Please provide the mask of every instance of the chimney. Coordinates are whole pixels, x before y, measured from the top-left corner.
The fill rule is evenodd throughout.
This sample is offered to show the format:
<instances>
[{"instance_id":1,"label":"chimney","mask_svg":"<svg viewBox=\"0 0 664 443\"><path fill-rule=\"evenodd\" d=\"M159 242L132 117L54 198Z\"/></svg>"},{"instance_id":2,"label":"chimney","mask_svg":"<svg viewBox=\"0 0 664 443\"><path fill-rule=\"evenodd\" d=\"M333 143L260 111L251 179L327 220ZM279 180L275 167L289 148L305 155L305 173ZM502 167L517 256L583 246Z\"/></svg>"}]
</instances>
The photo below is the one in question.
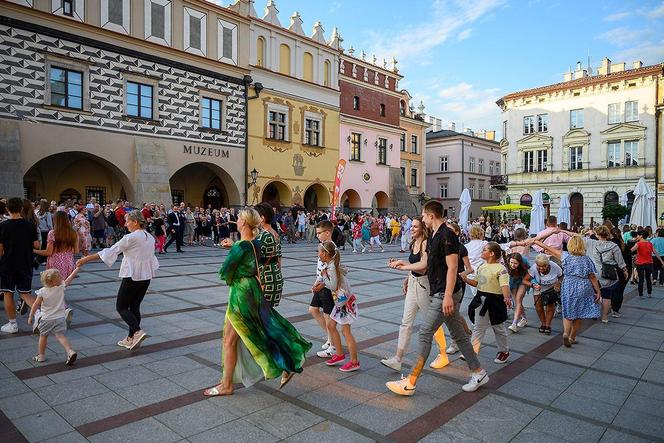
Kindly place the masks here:
<instances>
[{"instance_id":1,"label":"chimney","mask_svg":"<svg viewBox=\"0 0 664 443\"><path fill-rule=\"evenodd\" d=\"M485 130L480 130L476 132L475 136L479 138L486 139L487 137L487 131Z\"/></svg>"},{"instance_id":2,"label":"chimney","mask_svg":"<svg viewBox=\"0 0 664 443\"><path fill-rule=\"evenodd\" d=\"M471 136L474 136L474 132L469 128L463 128L463 134Z\"/></svg>"},{"instance_id":3,"label":"chimney","mask_svg":"<svg viewBox=\"0 0 664 443\"><path fill-rule=\"evenodd\" d=\"M587 76L587 71L582 68L582 65L580 61L578 61L576 66L576 70L574 73L574 79L578 79L583 78Z\"/></svg>"},{"instance_id":4,"label":"chimney","mask_svg":"<svg viewBox=\"0 0 664 443\"><path fill-rule=\"evenodd\" d=\"M448 129L452 131L456 131L456 127L454 122L450 122L448 125Z\"/></svg>"},{"instance_id":5,"label":"chimney","mask_svg":"<svg viewBox=\"0 0 664 443\"><path fill-rule=\"evenodd\" d=\"M623 62L619 63L612 63L610 69L611 69L611 73L620 72L626 71L625 70L625 65L627 65Z\"/></svg>"},{"instance_id":6,"label":"chimney","mask_svg":"<svg viewBox=\"0 0 664 443\"><path fill-rule=\"evenodd\" d=\"M496 131L494 130L492 131L486 131L486 139L491 141L495 141L495 135Z\"/></svg>"},{"instance_id":7,"label":"chimney","mask_svg":"<svg viewBox=\"0 0 664 443\"><path fill-rule=\"evenodd\" d=\"M611 68L611 60L606 57L602 59L602 62L598 72L599 75L606 75L610 74Z\"/></svg>"},{"instance_id":8,"label":"chimney","mask_svg":"<svg viewBox=\"0 0 664 443\"><path fill-rule=\"evenodd\" d=\"M643 67L643 65L642 61L637 61L633 62L633 69L638 69L642 67Z\"/></svg>"}]
</instances>

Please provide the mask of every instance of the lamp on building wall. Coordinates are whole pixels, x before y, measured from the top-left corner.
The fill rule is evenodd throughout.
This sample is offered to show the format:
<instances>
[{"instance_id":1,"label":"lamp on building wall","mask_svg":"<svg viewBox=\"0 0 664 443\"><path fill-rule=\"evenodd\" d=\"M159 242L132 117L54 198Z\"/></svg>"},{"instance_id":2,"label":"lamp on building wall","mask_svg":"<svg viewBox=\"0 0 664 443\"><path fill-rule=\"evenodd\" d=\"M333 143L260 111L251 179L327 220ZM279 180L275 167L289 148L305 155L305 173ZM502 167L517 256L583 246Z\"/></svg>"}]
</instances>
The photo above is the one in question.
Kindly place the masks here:
<instances>
[{"instance_id":1,"label":"lamp on building wall","mask_svg":"<svg viewBox=\"0 0 664 443\"><path fill-rule=\"evenodd\" d=\"M376 140L374 144L374 145L377 149L378 145L378 140Z\"/></svg>"},{"instance_id":2,"label":"lamp on building wall","mask_svg":"<svg viewBox=\"0 0 664 443\"><path fill-rule=\"evenodd\" d=\"M260 93L264 88L264 87L261 82L257 82L253 84L255 93L255 96L249 97L248 98L249 100L259 98Z\"/></svg>"},{"instance_id":3,"label":"lamp on building wall","mask_svg":"<svg viewBox=\"0 0 664 443\"><path fill-rule=\"evenodd\" d=\"M364 139L364 145L366 146L368 144L368 140L366 139Z\"/></svg>"},{"instance_id":4,"label":"lamp on building wall","mask_svg":"<svg viewBox=\"0 0 664 443\"><path fill-rule=\"evenodd\" d=\"M256 184L256 183L258 175L258 171L254 168L250 173L251 178L251 182L249 183L248 184L249 187L257 185Z\"/></svg>"},{"instance_id":5,"label":"lamp on building wall","mask_svg":"<svg viewBox=\"0 0 664 443\"><path fill-rule=\"evenodd\" d=\"M351 142L351 137L352 136L348 135L347 140L348 144L349 143Z\"/></svg>"},{"instance_id":6,"label":"lamp on building wall","mask_svg":"<svg viewBox=\"0 0 664 443\"><path fill-rule=\"evenodd\" d=\"M391 151L393 149L393 145L394 144L390 143L389 148Z\"/></svg>"}]
</instances>

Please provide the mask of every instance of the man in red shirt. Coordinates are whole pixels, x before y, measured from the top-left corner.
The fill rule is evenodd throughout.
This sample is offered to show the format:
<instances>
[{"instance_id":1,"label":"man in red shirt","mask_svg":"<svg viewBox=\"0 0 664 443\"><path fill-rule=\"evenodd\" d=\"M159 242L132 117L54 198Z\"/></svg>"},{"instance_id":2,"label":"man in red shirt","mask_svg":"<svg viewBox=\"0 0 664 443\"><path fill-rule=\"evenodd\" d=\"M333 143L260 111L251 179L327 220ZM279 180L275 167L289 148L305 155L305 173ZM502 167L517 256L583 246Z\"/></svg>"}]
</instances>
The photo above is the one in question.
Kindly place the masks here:
<instances>
[{"instance_id":1,"label":"man in red shirt","mask_svg":"<svg viewBox=\"0 0 664 443\"><path fill-rule=\"evenodd\" d=\"M152 212L149 205L146 203L145 202L141 211L142 214L144 219L146 220L146 222L150 223L152 216Z\"/></svg>"},{"instance_id":2,"label":"man in red shirt","mask_svg":"<svg viewBox=\"0 0 664 443\"><path fill-rule=\"evenodd\" d=\"M125 226L125 216L126 212L124 207L124 203L122 200L118 200L117 205L115 211L116 221L117 219L119 229L124 232Z\"/></svg>"},{"instance_id":3,"label":"man in red shirt","mask_svg":"<svg viewBox=\"0 0 664 443\"><path fill-rule=\"evenodd\" d=\"M636 252L636 258L635 262L638 275L638 291L639 297L643 297L643 283L645 278L647 286L647 294L650 299L652 296L652 282L653 260L653 255L656 255L664 268L664 262L659 254L648 240L648 233L644 230L639 230L637 233L637 242L631 249L632 252Z\"/></svg>"}]
</instances>

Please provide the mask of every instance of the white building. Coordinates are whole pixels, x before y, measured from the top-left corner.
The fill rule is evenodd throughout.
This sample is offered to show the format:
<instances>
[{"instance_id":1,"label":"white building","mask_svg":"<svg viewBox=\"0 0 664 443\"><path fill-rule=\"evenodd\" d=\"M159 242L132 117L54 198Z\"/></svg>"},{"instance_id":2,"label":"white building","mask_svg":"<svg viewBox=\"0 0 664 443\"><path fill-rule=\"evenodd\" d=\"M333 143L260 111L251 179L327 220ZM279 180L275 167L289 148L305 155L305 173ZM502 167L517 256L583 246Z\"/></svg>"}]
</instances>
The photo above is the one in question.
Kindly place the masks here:
<instances>
[{"instance_id":1,"label":"white building","mask_svg":"<svg viewBox=\"0 0 664 443\"><path fill-rule=\"evenodd\" d=\"M661 99L661 86L658 97L658 85L662 80L663 65L644 66L637 61L627 70L625 63L613 63L605 58L595 75L589 75L578 63L576 71L566 73L564 82L508 94L496 102L503 111L503 138L500 143L503 167L502 174L508 176L507 194L512 203L530 204L535 191L543 188L550 198L546 205L550 214L557 214L561 196L568 194L572 207L572 224L580 225L602 220L601 210L606 204L619 202L619 196L633 190L639 178L644 176L654 190L657 177L656 108ZM634 194L629 194L631 204Z\"/></svg>"}]
</instances>

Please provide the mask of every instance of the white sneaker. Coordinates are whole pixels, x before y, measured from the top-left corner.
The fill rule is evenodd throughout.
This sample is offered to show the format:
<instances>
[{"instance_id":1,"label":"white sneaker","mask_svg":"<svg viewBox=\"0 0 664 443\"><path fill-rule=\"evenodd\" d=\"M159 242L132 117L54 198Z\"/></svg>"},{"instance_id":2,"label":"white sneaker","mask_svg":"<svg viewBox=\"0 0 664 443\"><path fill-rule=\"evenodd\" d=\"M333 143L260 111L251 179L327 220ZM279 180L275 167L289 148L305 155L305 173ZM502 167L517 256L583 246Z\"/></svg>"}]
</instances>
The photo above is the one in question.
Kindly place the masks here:
<instances>
[{"instance_id":1,"label":"white sneaker","mask_svg":"<svg viewBox=\"0 0 664 443\"><path fill-rule=\"evenodd\" d=\"M403 378L398 381L391 381L386 383L386 387L395 394L405 396L410 396L414 395L416 387L410 383L408 378Z\"/></svg>"},{"instance_id":2,"label":"white sneaker","mask_svg":"<svg viewBox=\"0 0 664 443\"><path fill-rule=\"evenodd\" d=\"M361 251L361 253L365 253L366 249L366 247L363 247Z\"/></svg>"},{"instance_id":3,"label":"white sneaker","mask_svg":"<svg viewBox=\"0 0 664 443\"><path fill-rule=\"evenodd\" d=\"M518 329L517 324L512 323L508 328L512 333L517 333L518 331Z\"/></svg>"},{"instance_id":4,"label":"white sneaker","mask_svg":"<svg viewBox=\"0 0 664 443\"><path fill-rule=\"evenodd\" d=\"M620 312L612 311L611 316L614 318L619 318L622 316L618 313Z\"/></svg>"},{"instance_id":5,"label":"white sneaker","mask_svg":"<svg viewBox=\"0 0 664 443\"><path fill-rule=\"evenodd\" d=\"M394 370L398 372L401 372L402 364L400 360L399 360L394 356L387 359L382 359L381 362L383 365Z\"/></svg>"},{"instance_id":6,"label":"white sneaker","mask_svg":"<svg viewBox=\"0 0 664 443\"><path fill-rule=\"evenodd\" d=\"M445 352L448 354L454 354L458 352L459 350L459 349L455 342L452 342Z\"/></svg>"},{"instance_id":7,"label":"white sneaker","mask_svg":"<svg viewBox=\"0 0 664 443\"><path fill-rule=\"evenodd\" d=\"M326 350L324 349L328 349L331 345L331 343L329 339L327 339L323 345L322 344L321 349Z\"/></svg>"},{"instance_id":8,"label":"white sneaker","mask_svg":"<svg viewBox=\"0 0 664 443\"><path fill-rule=\"evenodd\" d=\"M0 328L0 331L6 333L15 334L19 332L18 325L16 322L8 322Z\"/></svg>"},{"instance_id":9,"label":"white sneaker","mask_svg":"<svg viewBox=\"0 0 664 443\"><path fill-rule=\"evenodd\" d=\"M462 386L462 390L466 392L473 392L477 390L481 386L485 384L489 381L489 377L485 370L480 370L482 371L476 373L472 373L470 379L468 383Z\"/></svg>"},{"instance_id":10,"label":"white sneaker","mask_svg":"<svg viewBox=\"0 0 664 443\"><path fill-rule=\"evenodd\" d=\"M317 356L321 358L330 358L334 355L336 355L336 350L334 346L329 346L327 349L323 350L317 352Z\"/></svg>"},{"instance_id":11,"label":"white sneaker","mask_svg":"<svg viewBox=\"0 0 664 443\"><path fill-rule=\"evenodd\" d=\"M524 317L523 317L518 321L517 325L519 328L523 328L523 327L527 326L528 322L526 318Z\"/></svg>"}]
</instances>

